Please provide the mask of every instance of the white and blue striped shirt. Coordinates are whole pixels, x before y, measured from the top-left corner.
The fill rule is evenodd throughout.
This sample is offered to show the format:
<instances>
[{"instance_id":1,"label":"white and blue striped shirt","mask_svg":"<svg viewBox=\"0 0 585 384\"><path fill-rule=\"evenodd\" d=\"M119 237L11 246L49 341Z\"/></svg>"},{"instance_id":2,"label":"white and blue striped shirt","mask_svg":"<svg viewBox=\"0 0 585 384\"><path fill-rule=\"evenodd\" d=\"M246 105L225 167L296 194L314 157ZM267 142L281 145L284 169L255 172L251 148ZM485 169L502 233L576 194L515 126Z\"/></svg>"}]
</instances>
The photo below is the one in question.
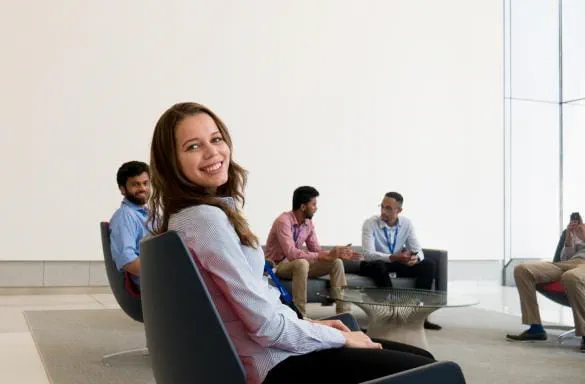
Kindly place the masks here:
<instances>
[{"instance_id":1,"label":"white and blue striped shirt","mask_svg":"<svg viewBox=\"0 0 585 384\"><path fill-rule=\"evenodd\" d=\"M208 205L200 205L184 209L170 217L169 230L177 231L194 256L215 305L246 370L248 383L261 383L272 368L288 357L325 349L342 347L345 343L345 339L341 332L333 328L299 319L293 310L280 302L278 289L271 286L263 275L264 265L264 256L261 247L257 249L242 245L232 225L223 211L219 208ZM230 197L225 200L233 207L234 203Z\"/></svg>"}]
</instances>

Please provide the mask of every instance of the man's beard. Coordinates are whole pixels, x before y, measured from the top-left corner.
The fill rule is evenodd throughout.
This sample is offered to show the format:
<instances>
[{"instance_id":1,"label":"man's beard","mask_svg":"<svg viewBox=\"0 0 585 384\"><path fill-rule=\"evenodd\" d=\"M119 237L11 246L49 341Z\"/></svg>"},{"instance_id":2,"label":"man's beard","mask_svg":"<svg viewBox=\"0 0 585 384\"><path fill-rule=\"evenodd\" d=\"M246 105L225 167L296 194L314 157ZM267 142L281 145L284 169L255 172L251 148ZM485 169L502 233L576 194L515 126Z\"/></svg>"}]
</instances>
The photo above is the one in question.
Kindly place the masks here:
<instances>
[{"instance_id":1,"label":"man's beard","mask_svg":"<svg viewBox=\"0 0 585 384\"><path fill-rule=\"evenodd\" d=\"M313 214L311 213L305 213L304 215L306 219L307 219L311 220L313 216Z\"/></svg>"},{"instance_id":2,"label":"man's beard","mask_svg":"<svg viewBox=\"0 0 585 384\"><path fill-rule=\"evenodd\" d=\"M130 194L126 194L126 199L127 199L131 202L137 205L142 206L146 204L148 200L148 194L145 195L145 197L138 197L135 195Z\"/></svg>"}]
</instances>

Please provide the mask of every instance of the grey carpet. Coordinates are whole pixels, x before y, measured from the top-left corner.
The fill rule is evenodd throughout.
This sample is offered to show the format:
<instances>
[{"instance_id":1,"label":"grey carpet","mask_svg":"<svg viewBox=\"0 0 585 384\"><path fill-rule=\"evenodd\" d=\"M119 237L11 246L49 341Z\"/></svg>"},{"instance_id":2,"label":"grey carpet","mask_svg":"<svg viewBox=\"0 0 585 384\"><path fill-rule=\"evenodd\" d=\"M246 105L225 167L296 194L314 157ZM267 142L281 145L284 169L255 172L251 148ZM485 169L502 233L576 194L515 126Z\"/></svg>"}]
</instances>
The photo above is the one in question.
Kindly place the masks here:
<instances>
[{"instance_id":1,"label":"grey carpet","mask_svg":"<svg viewBox=\"0 0 585 384\"><path fill-rule=\"evenodd\" d=\"M504 340L505 333L522 330L518 317L472 308L438 310L431 316L434 321L444 326L443 331L427 331L431 351L439 360L454 360L462 366L468 383L478 384L545 383L583 384L585 380L585 355L577 352L577 338L559 346L554 337L560 330L549 332L550 341L538 343L512 343ZM119 310L78 310L72 311L27 311L25 315L49 376L54 384L115 384L154 383L148 359L137 356L115 360L111 366L104 366L101 362L101 355L125 349L138 348L145 345L143 326L130 320ZM332 308L312 307L312 317L331 314Z\"/></svg>"},{"instance_id":2,"label":"grey carpet","mask_svg":"<svg viewBox=\"0 0 585 384\"><path fill-rule=\"evenodd\" d=\"M543 384L559 383L570 384L585 384L585 354L578 352L578 338L570 338L562 344L557 343L557 336L563 331L547 329L549 340L545 342L510 342L505 340L505 333L518 333L527 327L521 325L519 317L473 308L449 308L439 310L432 315L432 320L445 327L440 331L426 331L431 351L438 360L453 360L460 364L469 383L504 384L520 383Z\"/></svg>"},{"instance_id":3,"label":"grey carpet","mask_svg":"<svg viewBox=\"0 0 585 384\"><path fill-rule=\"evenodd\" d=\"M134 384L155 383L148 357L136 355L113 358L108 365L104 365L101 360L104 355L130 349L141 348L145 346L144 326L130 319L120 310L101 309L94 310L25 311L25 315L45 368L53 384Z\"/></svg>"}]
</instances>

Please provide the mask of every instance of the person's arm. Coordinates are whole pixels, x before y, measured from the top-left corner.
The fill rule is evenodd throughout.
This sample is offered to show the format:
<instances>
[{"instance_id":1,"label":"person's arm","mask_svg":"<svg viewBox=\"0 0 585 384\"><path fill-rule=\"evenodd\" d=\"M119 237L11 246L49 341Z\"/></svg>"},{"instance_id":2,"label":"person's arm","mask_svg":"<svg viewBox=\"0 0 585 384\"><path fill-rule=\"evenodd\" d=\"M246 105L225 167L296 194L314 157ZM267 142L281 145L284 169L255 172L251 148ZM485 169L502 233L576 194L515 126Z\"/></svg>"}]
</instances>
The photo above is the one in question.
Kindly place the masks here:
<instances>
[{"instance_id":1,"label":"person's arm","mask_svg":"<svg viewBox=\"0 0 585 384\"><path fill-rule=\"evenodd\" d=\"M354 252L348 247L334 247L328 250L322 250L319 243L314 227L311 227L311 231L305 242L307 246L307 250L310 252L317 253L318 257L317 258L321 260L330 261L339 258L350 260L355 260L359 259L360 255Z\"/></svg>"},{"instance_id":2,"label":"person's arm","mask_svg":"<svg viewBox=\"0 0 585 384\"><path fill-rule=\"evenodd\" d=\"M577 224L577 225L574 231L575 236L582 241L585 241L585 224Z\"/></svg>"},{"instance_id":3,"label":"person's arm","mask_svg":"<svg viewBox=\"0 0 585 384\"><path fill-rule=\"evenodd\" d=\"M390 254L376 251L375 247L374 230L374 223L369 219L364 222L362 229L362 246L365 259L369 261L378 260L390 261Z\"/></svg>"},{"instance_id":4,"label":"person's arm","mask_svg":"<svg viewBox=\"0 0 585 384\"><path fill-rule=\"evenodd\" d=\"M125 270L136 276L140 276L140 270L139 251L137 247L137 237L140 236L137 226L132 217L124 212L121 212L110 224L110 236L112 257L119 271Z\"/></svg>"},{"instance_id":5,"label":"person's arm","mask_svg":"<svg viewBox=\"0 0 585 384\"><path fill-rule=\"evenodd\" d=\"M572 231L573 227L571 222L568 227L565 231L565 237L564 246L560 252L560 257L558 261L564 261L568 260L576 253L574 247L574 239Z\"/></svg>"},{"instance_id":6,"label":"person's arm","mask_svg":"<svg viewBox=\"0 0 585 384\"><path fill-rule=\"evenodd\" d=\"M311 224L311 229L310 233L305 242L307 247L307 250L311 252L318 253L321 251L321 248L314 228Z\"/></svg>"},{"instance_id":7,"label":"person's arm","mask_svg":"<svg viewBox=\"0 0 585 384\"><path fill-rule=\"evenodd\" d=\"M131 274L136 276L140 276L140 259L138 256L134 261L130 262L123 266L123 269Z\"/></svg>"},{"instance_id":8,"label":"person's arm","mask_svg":"<svg viewBox=\"0 0 585 384\"><path fill-rule=\"evenodd\" d=\"M275 224L276 228L276 232L275 232L277 240L286 258L290 261L300 259L315 260L319 258L319 251L307 251L296 247L295 242L293 238L291 225L283 218L279 218Z\"/></svg>"},{"instance_id":9,"label":"person's arm","mask_svg":"<svg viewBox=\"0 0 585 384\"><path fill-rule=\"evenodd\" d=\"M405 244L408 251L414 252L421 262L424 258L424 254L421 247L415 232L414 227L410 221L409 223L407 236Z\"/></svg>"},{"instance_id":10,"label":"person's arm","mask_svg":"<svg viewBox=\"0 0 585 384\"><path fill-rule=\"evenodd\" d=\"M266 281L261 278L261 274L253 272L242 251L239 239L227 216L217 207L199 206L182 212L183 217L178 221L180 228L176 229L192 251L202 267L206 270L228 300L237 316L244 324L250 337L256 342L264 347L274 347L300 354L307 353L318 350L340 347L346 345L346 337L339 330L320 324L298 319L292 310L280 302L275 291L271 290Z\"/></svg>"},{"instance_id":11,"label":"person's arm","mask_svg":"<svg viewBox=\"0 0 585 384\"><path fill-rule=\"evenodd\" d=\"M567 231L566 237L565 238L564 247L567 248L572 248L573 246L573 237L571 232Z\"/></svg>"}]
</instances>

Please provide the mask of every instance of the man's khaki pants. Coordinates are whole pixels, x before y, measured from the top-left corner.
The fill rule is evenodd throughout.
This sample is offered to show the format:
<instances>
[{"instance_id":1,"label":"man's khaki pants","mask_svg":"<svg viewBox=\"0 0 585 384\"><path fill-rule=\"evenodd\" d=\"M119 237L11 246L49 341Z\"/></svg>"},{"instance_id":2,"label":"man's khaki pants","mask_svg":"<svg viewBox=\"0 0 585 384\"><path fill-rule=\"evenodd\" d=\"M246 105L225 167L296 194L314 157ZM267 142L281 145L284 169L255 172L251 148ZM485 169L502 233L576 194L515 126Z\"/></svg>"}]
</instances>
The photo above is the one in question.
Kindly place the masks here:
<instances>
[{"instance_id":1,"label":"man's khaki pants","mask_svg":"<svg viewBox=\"0 0 585 384\"><path fill-rule=\"evenodd\" d=\"M347 286L343 263L341 259L337 259L332 261L325 261L321 260L309 261L305 259L298 259L291 261L285 259L276 266L276 275L281 278L292 279L292 294L294 303L302 314L306 315L307 289L307 281L309 277L319 277L329 274L332 294L338 293L341 288ZM348 312L352 309L350 303L336 301L336 313Z\"/></svg>"},{"instance_id":2,"label":"man's khaki pants","mask_svg":"<svg viewBox=\"0 0 585 384\"><path fill-rule=\"evenodd\" d=\"M515 267L514 272L515 280L520 298L522 314L522 322L525 324L541 324L541 320L536 295L536 284L541 283L546 283L560 280L565 289L574 316L575 330L577 336L585 336L585 259L579 258L554 263L550 262L529 262L521 264Z\"/></svg>"}]
</instances>

